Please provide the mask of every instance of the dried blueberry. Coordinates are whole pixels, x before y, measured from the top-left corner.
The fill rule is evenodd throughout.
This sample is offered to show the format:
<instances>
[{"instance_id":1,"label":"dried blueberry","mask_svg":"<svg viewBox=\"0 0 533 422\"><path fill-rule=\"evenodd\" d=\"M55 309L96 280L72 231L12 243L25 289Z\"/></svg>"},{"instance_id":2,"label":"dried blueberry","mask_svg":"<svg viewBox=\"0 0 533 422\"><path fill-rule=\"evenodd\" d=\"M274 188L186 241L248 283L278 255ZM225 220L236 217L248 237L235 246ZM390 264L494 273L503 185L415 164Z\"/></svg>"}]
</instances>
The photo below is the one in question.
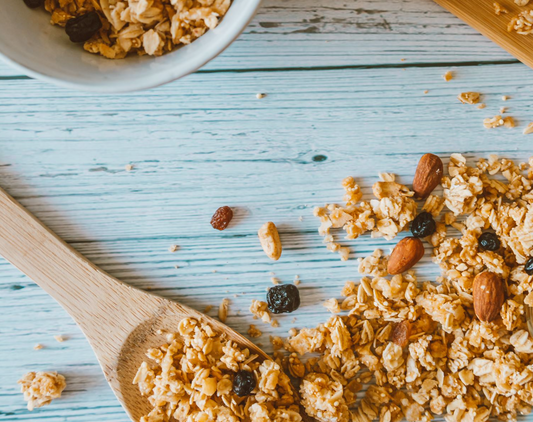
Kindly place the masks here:
<instances>
[{"instance_id":1,"label":"dried blueberry","mask_svg":"<svg viewBox=\"0 0 533 422\"><path fill-rule=\"evenodd\" d=\"M36 8L41 6L44 4L44 0L24 0L24 4L25 3L27 7L32 8Z\"/></svg>"},{"instance_id":2,"label":"dried blueberry","mask_svg":"<svg viewBox=\"0 0 533 422\"><path fill-rule=\"evenodd\" d=\"M237 372L234 378L233 383L233 391L237 396L242 397L250 395L256 386L256 379L253 373L245 370L240 370L242 371Z\"/></svg>"},{"instance_id":3,"label":"dried blueberry","mask_svg":"<svg viewBox=\"0 0 533 422\"><path fill-rule=\"evenodd\" d=\"M97 12L93 11L68 20L65 27L66 32L72 42L77 43L86 42L100 30L102 23Z\"/></svg>"},{"instance_id":4,"label":"dried blueberry","mask_svg":"<svg viewBox=\"0 0 533 422\"><path fill-rule=\"evenodd\" d=\"M296 310L300 305L300 298L298 288L292 284L285 284L281 285L277 285L268 290L267 297L268 309L275 314L284 313L290 313Z\"/></svg>"},{"instance_id":5,"label":"dried blueberry","mask_svg":"<svg viewBox=\"0 0 533 422\"><path fill-rule=\"evenodd\" d=\"M489 232L485 232L478 238L478 242L481 249L484 250L491 251L495 251L499 249L501 245L500 241L495 233Z\"/></svg>"},{"instance_id":6,"label":"dried blueberry","mask_svg":"<svg viewBox=\"0 0 533 422\"><path fill-rule=\"evenodd\" d=\"M411 231L414 237L423 238L432 235L436 230L436 224L431 214L427 212L421 212L413 221L411 227Z\"/></svg>"},{"instance_id":7,"label":"dried blueberry","mask_svg":"<svg viewBox=\"0 0 533 422\"><path fill-rule=\"evenodd\" d=\"M533 275L533 257L531 258L529 258L525 264L525 272L529 275Z\"/></svg>"}]
</instances>

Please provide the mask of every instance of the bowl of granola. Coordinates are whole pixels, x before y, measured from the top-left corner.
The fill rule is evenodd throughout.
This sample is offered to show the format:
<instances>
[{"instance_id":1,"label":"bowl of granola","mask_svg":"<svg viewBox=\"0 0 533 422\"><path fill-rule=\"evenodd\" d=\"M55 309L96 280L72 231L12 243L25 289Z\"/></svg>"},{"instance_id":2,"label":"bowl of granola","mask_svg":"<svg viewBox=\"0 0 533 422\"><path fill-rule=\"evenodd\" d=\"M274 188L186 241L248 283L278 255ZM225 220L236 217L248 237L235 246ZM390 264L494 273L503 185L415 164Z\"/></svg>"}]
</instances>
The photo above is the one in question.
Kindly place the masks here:
<instances>
[{"instance_id":1,"label":"bowl of granola","mask_svg":"<svg viewBox=\"0 0 533 422\"><path fill-rule=\"evenodd\" d=\"M0 56L27 75L69 88L95 92L112 93L128 92L152 88L175 80L193 72L217 56L237 38L253 17L262 0L4 0L0 17Z\"/></svg>"}]
</instances>

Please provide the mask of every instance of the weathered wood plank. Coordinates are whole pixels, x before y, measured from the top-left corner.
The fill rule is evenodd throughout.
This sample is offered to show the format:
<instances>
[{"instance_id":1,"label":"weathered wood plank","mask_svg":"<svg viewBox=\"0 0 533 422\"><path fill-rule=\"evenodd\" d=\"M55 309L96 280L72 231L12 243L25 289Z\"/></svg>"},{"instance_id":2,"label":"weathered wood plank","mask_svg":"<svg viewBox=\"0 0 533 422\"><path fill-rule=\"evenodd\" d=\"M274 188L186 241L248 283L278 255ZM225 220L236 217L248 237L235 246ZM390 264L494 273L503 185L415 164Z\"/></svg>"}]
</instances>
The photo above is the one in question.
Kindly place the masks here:
<instances>
[{"instance_id":1,"label":"weathered wood plank","mask_svg":"<svg viewBox=\"0 0 533 422\"><path fill-rule=\"evenodd\" d=\"M365 236L353 243L353 259L345 263L326 250L316 231L317 222L312 215L313 206L342 199L341 178L351 175L361 178L366 196L379 171L393 171L409 183L419 156L428 151L444 154L465 150L469 158L494 152L523 161L532 153L531 139L518 129L484 130L481 119L496 114L502 105L524 126L533 115L530 94L533 82L524 78L525 65L486 66L456 68L454 79L446 84L441 77L447 68L387 69L197 74L180 83L137 95L107 96L74 93L34 81L4 80L0 92L0 183L48 225L104 269L127 282L202 309L228 296L231 300L229 324L244 333L253 321L247 311L251 299L263 297L273 271L283 282L291 282L296 274L301 275L302 307L295 315L281 316L279 330L259 323L265 335L259 341L267 346L269 334L284 334L294 324L313 325L329 317L319 303L338 294L345 280L358 278L355 258L369 254L376 246L386 250L394 244ZM93 422L97 420L127 421L107 387L89 347L68 316L47 295L7 263L0 260L0 374L0 421L62 421ZM64 399L30 414L17 391L16 381L25 371L39 369L57 370L67 375L69 386ZM279 225L285 250L281 260L274 264L263 255L256 237L257 228L268 219ZM208 223L213 210L222 204L236 207L235 221L226 232L215 232ZM464 90L480 90L488 106L483 110L460 104L455 97ZM431 279L438 273L427 255L417 270L422 279ZM60 333L71 338L59 345L52 337ZM269 93L262 101L255 98L257 91ZM133 172L123 170L127 162L136 165ZM181 245L175 254L167 250L171 244ZM47 347L39 352L32 349L37 342ZM509 95L511 100L502 103L501 95Z\"/></svg>"},{"instance_id":2,"label":"weathered wood plank","mask_svg":"<svg viewBox=\"0 0 533 422\"><path fill-rule=\"evenodd\" d=\"M513 60L511 56L436 4L429 0L356 0L348 2L341 0L331 0L322 4L314 0L265 0L257 16L241 37L224 53L204 69L209 70L298 68L302 67L390 65L401 64L401 59L406 59L404 63L475 62L487 62L505 60ZM12 76L21 74L0 61L0 77Z\"/></svg>"}]
</instances>

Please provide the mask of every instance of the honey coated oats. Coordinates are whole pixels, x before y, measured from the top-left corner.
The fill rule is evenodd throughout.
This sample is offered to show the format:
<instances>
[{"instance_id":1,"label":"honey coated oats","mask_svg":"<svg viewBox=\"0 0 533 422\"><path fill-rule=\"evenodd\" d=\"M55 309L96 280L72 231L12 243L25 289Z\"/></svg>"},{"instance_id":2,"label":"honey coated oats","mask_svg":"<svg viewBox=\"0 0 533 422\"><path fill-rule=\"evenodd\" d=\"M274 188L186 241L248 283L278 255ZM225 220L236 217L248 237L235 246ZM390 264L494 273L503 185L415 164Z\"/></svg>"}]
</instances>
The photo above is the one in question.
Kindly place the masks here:
<instances>
[{"instance_id":1,"label":"honey coated oats","mask_svg":"<svg viewBox=\"0 0 533 422\"><path fill-rule=\"evenodd\" d=\"M83 42L83 47L86 51L104 56L109 59L121 59L131 54L159 56L169 52L180 46L189 44L204 34L210 29L214 29L231 6L231 0L44 0L44 7L51 15L51 24L66 27L69 32L68 22L75 18L82 19L86 16L94 16L93 12L97 13L101 21L90 34L82 34L78 40ZM84 24L79 26L85 31L88 25ZM68 34L72 38L72 33Z\"/></svg>"},{"instance_id":2,"label":"honey coated oats","mask_svg":"<svg viewBox=\"0 0 533 422\"><path fill-rule=\"evenodd\" d=\"M27 403L27 408L31 411L37 408L50 404L52 400L60 398L62 393L66 386L65 378L56 372L29 372L22 377L18 382L21 386L21 390Z\"/></svg>"}]
</instances>

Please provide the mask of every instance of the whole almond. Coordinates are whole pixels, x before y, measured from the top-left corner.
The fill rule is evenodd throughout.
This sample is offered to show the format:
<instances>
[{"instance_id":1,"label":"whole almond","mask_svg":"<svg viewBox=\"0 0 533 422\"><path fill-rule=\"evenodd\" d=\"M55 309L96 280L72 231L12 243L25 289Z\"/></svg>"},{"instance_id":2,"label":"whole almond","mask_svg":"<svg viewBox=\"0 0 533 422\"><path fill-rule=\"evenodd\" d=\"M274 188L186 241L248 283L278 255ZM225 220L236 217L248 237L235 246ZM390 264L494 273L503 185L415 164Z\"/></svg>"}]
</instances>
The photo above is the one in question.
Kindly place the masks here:
<instances>
[{"instance_id":1,"label":"whole almond","mask_svg":"<svg viewBox=\"0 0 533 422\"><path fill-rule=\"evenodd\" d=\"M411 237L406 237L398 243L392 252L389 258L387 268L389 274L393 275L402 273L413 267L424 255L424 247L422 242L419 238Z\"/></svg>"},{"instance_id":2,"label":"whole almond","mask_svg":"<svg viewBox=\"0 0 533 422\"><path fill-rule=\"evenodd\" d=\"M499 317L501 309L505 299L505 287L503 281L497 274L488 271L484 271L476 276L473 283L473 300L474 310L477 316L481 321L488 322L493 321Z\"/></svg>"},{"instance_id":3,"label":"whole almond","mask_svg":"<svg viewBox=\"0 0 533 422\"><path fill-rule=\"evenodd\" d=\"M443 164L441 159L437 156L433 154L427 153L421 157L416 170L413 182L413 191L415 192L415 196L420 199L425 199L437 186L440 183L443 176Z\"/></svg>"},{"instance_id":4,"label":"whole almond","mask_svg":"<svg viewBox=\"0 0 533 422\"><path fill-rule=\"evenodd\" d=\"M277 228L273 222L267 222L260 228L258 232L258 236L260 240L261 245L266 255L273 260L277 261L280 257L282 252L282 247L279 235Z\"/></svg>"}]
</instances>

